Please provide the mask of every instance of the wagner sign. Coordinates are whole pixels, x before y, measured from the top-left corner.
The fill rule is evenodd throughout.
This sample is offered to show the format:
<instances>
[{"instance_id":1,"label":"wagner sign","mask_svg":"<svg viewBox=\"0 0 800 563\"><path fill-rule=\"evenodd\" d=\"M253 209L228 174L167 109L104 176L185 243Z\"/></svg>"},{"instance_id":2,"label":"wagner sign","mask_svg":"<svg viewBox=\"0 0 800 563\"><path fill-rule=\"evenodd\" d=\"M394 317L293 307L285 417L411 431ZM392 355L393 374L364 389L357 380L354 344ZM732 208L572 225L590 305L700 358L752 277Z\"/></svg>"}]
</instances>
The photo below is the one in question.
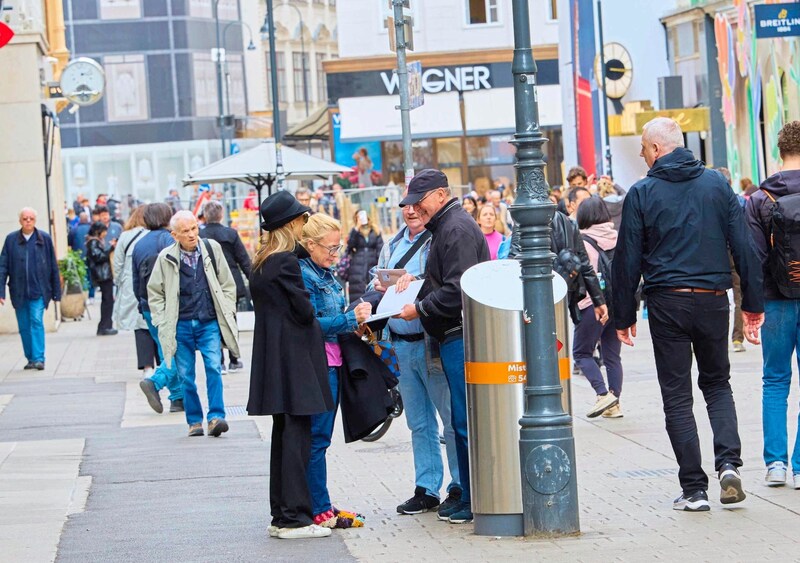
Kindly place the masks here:
<instances>
[{"instance_id":1,"label":"wagner sign","mask_svg":"<svg viewBox=\"0 0 800 563\"><path fill-rule=\"evenodd\" d=\"M424 69L421 74L422 78L421 82L423 91L432 94L441 92L460 91L468 91L493 88L489 80L491 75L490 70L487 66L475 66L432 68ZM398 75L390 70L379 73L386 89L386 94L396 94L398 90Z\"/></svg>"},{"instance_id":2,"label":"wagner sign","mask_svg":"<svg viewBox=\"0 0 800 563\"><path fill-rule=\"evenodd\" d=\"M800 4L796 3L791 3L787 4L759 4L754 6L755 12L755 20L756 34L757 38L770 38L794 36L800 36Z\"/></svg>"}]
</instances>

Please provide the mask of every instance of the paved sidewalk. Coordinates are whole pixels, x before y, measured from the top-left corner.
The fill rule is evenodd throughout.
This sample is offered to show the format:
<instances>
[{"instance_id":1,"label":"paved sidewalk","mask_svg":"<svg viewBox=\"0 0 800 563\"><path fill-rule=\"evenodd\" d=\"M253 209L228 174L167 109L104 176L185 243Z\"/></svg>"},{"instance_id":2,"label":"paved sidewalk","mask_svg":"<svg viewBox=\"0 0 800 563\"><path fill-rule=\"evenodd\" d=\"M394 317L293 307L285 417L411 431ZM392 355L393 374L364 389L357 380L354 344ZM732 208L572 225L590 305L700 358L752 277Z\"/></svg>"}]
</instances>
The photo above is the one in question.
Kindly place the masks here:
<instances>
[{"instance_id":1,"label":"paved sidewalk","mask_svg":"<svg viewBox=\"0 0 800 563\"><path fill-rule=\"evenodd\" d=\"M21 345L15 335L0 338L0 561L274 561L353 560L376 561L488 561L647 561L688 559L700 561L800 560L800 492L789 488L770 489L762 485L760 391L761 354L758 348L730 356L743 445L743 472L748 499L738 508L724 510L718 501L708 421L699 390L695 407L710 484L711 513L689 514L671 511L671 500L679 494L674 458L666 435L646 322L641 323L635 349L624 349L625 384L622 400L624 419L586 419L584 413L593 401L593 392L582 377L573 380L577 466L582 533L579 537L553 540L476 537L471 527L440 523L432 512L418 516L398 516L394 507L414 493L410 434L401 418L379 442L345 445L338 426L329 455L329 485L337 506L365 513L367 527L335 532L331 539L287 542L268 538L268 467L270 419L245 417L249 371L224 376L231 431L219 439L187 438L183 415L152 413L139 390L132 333L102 338L94 336L94 321L63 324L57 334L48 335L48 368L42 372L22 371ZM251 334L242 335L245 365L249 365ZM798 386L793 384L790 407L798 408ZM789 433L794 436L796 417L790 416Z\"/></svg>"}]
</instances>

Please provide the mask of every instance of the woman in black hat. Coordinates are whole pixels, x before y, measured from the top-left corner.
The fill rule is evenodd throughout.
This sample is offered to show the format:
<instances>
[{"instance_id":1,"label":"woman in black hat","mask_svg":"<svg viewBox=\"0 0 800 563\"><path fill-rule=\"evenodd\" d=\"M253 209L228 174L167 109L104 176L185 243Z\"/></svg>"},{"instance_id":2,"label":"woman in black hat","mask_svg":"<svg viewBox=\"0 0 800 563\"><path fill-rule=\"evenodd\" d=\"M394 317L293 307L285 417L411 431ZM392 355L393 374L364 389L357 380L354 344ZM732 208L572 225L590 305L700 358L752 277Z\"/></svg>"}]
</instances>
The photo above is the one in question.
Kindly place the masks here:
<instances>
[{"instance_id":1,"label":"woman in black hat","mask_svg":"<svg viewBox=\"0 0 800 563\"><path fill-rule=\"evenodd\" d=\"M330 529L314 525L311 501L306 475L311 450L311 416L331 410L334 406L328 379L328 372L323 336L301 274L299 259L309 256L298 242L310 211L287 192L280 191L267 198L260 207L264 233L252 267L250 283L255 312L255 320L248 415L273 415L270 469L270 500L272 520L268 530L271 537L290 539L325 537L330 535Z\"/></svg>"}]
</instances>

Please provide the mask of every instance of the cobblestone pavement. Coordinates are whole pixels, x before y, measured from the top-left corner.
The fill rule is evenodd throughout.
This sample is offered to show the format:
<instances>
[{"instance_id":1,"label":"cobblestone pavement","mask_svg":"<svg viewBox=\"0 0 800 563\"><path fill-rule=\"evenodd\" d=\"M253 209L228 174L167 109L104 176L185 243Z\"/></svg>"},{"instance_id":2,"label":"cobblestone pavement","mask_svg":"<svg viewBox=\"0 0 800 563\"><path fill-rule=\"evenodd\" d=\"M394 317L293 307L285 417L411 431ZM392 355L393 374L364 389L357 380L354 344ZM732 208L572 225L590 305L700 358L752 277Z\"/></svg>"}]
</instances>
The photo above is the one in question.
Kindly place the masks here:
<instances>
[{"instance_id":1,"label":"cobblestone pavement","mask_svg":"<svg viewBox=\"0 0 800 563\"><path fill-rule=\"evenodd\" d=\"M95 321L63 323L57 333L48 335L47 370L40 372L25 371L18 337L0 336L0 561L310 561L314 560L415 561L671 561L690 558L695 561L799 560L800 491L763 486L760 391L761 353L755 346L732 356L732 378L743 444L743 472L748 499L735 509L723 509L718 501L710 432L701 394L695 391L695 407L710 484L711 512L692 514L671 511L671 500L679 494L674 457L666 435L646 322L641 322L636 347L622 351L625 376L622 419L586 419L584 413L595 397L581 375L572 380L581 532L578 537L553 539L475 537L471 525L456 526L437 521L434 512L416 516L398 516L394 507L414 493L410 433L401 418L378 443L344 444L338 427L329 454L329 482L336 505L366 514L367 527L336 532L331 539L288 542L267 538L268 508L267 492L270 419L245 416L249 371L225 375L225 398L232 430L220 439L187 439L183 415L152 413L139 390L132 333L102 338L94 336ZM242 334L245 364L249 365L251 333ZM789 404L796 408L799 392L794 384ZM789 433L794 436L796 419L790 416Z\"/></svg>"}]
</instances>

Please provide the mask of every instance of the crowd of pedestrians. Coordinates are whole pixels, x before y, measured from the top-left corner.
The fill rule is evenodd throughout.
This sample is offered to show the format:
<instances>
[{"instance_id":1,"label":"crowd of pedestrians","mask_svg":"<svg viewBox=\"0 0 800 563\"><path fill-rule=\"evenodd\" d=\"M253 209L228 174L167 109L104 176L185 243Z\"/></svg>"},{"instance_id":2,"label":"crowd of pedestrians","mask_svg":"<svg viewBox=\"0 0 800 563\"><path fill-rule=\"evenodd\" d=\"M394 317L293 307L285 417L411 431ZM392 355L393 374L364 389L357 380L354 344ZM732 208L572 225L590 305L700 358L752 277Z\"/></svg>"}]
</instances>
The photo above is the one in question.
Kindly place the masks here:
<instances>
[{"instance_id":1,"label":"crowd of pedestrians","mask_svg":"<svg viewBox=\"0 0 800 563\"><path fill-rule=\"evenodd\" d=\"M224 349L228 349L230 372L241 368L236 311L252 307L255 315L248 414L273 418L270 469L270 536L285 539L329 537L332 529L365 526L362 514L336 506L327 483L345 475L329 470L326 455L339 416L347 442L362 438L392 410L388 390L399 384L412 441L414 484L411 498L398 500L397 512L409 516L435 510L439 519L455 524L472 522L461 287L461 275L476 263L516 256L520 250L504 190L455 197L443 172L427 168L413 176L400 204L404 226L387 241L365 210L355 210L353 228L344 239L340 222L307 190L276 192L258 205L264 235L252 263L236 231L223 225L224 206L212 199L194 213L180 208L179 200L139 206L124 226L113 220L106 201L77 201L69 243L87 261L90 283L102 293L98 336L134 331L142 394L154 412L163 413L161 390L169 389L170 412L184 412L190 436L218 436L229 430L223 397ZM708 486L692 404L692 364L695 359L712 431L721 504L744 501L741 444L730 378L729 343L735 353L745 350L743 340L762 347L764 361L762 405L766 486L785 486L791 470L794 488L800 488L800 434L790 455L786 427L793 356L797 356L800 332L800 121L786 124L777 140L784 167L758 187L741 180L742 195L735 194L726 169L710 170L687 149L678 123L659 117L644 126L640 151L649 172L626 191L605 175L596 180L579 166L569 170L566 187L551 190L555 207L550 239L554 271L566 280L568 308L574 325L573 358L596 393L586 417L622 418L623 346L634 346L640 301L646 299L666 428L677 462L681 491L672 508L687 512L709 511ZM7 280L29 369L45 369L43 311L62 296L52 239L36 228L36 211L26 208L20 211L20 230L9 233L0 255L1 305ZM419 295L391 320L370 321L376 303L391 286L400 294L421 279ZM205 370L209 410L204 414L195 379L195 360L199 351ZM734 331L730 330L729 288L734 290ZM439 444L439 419L444 429L445 456ZM391 349L397 365L377 356Z\"/></svg>"}]
</instances>

